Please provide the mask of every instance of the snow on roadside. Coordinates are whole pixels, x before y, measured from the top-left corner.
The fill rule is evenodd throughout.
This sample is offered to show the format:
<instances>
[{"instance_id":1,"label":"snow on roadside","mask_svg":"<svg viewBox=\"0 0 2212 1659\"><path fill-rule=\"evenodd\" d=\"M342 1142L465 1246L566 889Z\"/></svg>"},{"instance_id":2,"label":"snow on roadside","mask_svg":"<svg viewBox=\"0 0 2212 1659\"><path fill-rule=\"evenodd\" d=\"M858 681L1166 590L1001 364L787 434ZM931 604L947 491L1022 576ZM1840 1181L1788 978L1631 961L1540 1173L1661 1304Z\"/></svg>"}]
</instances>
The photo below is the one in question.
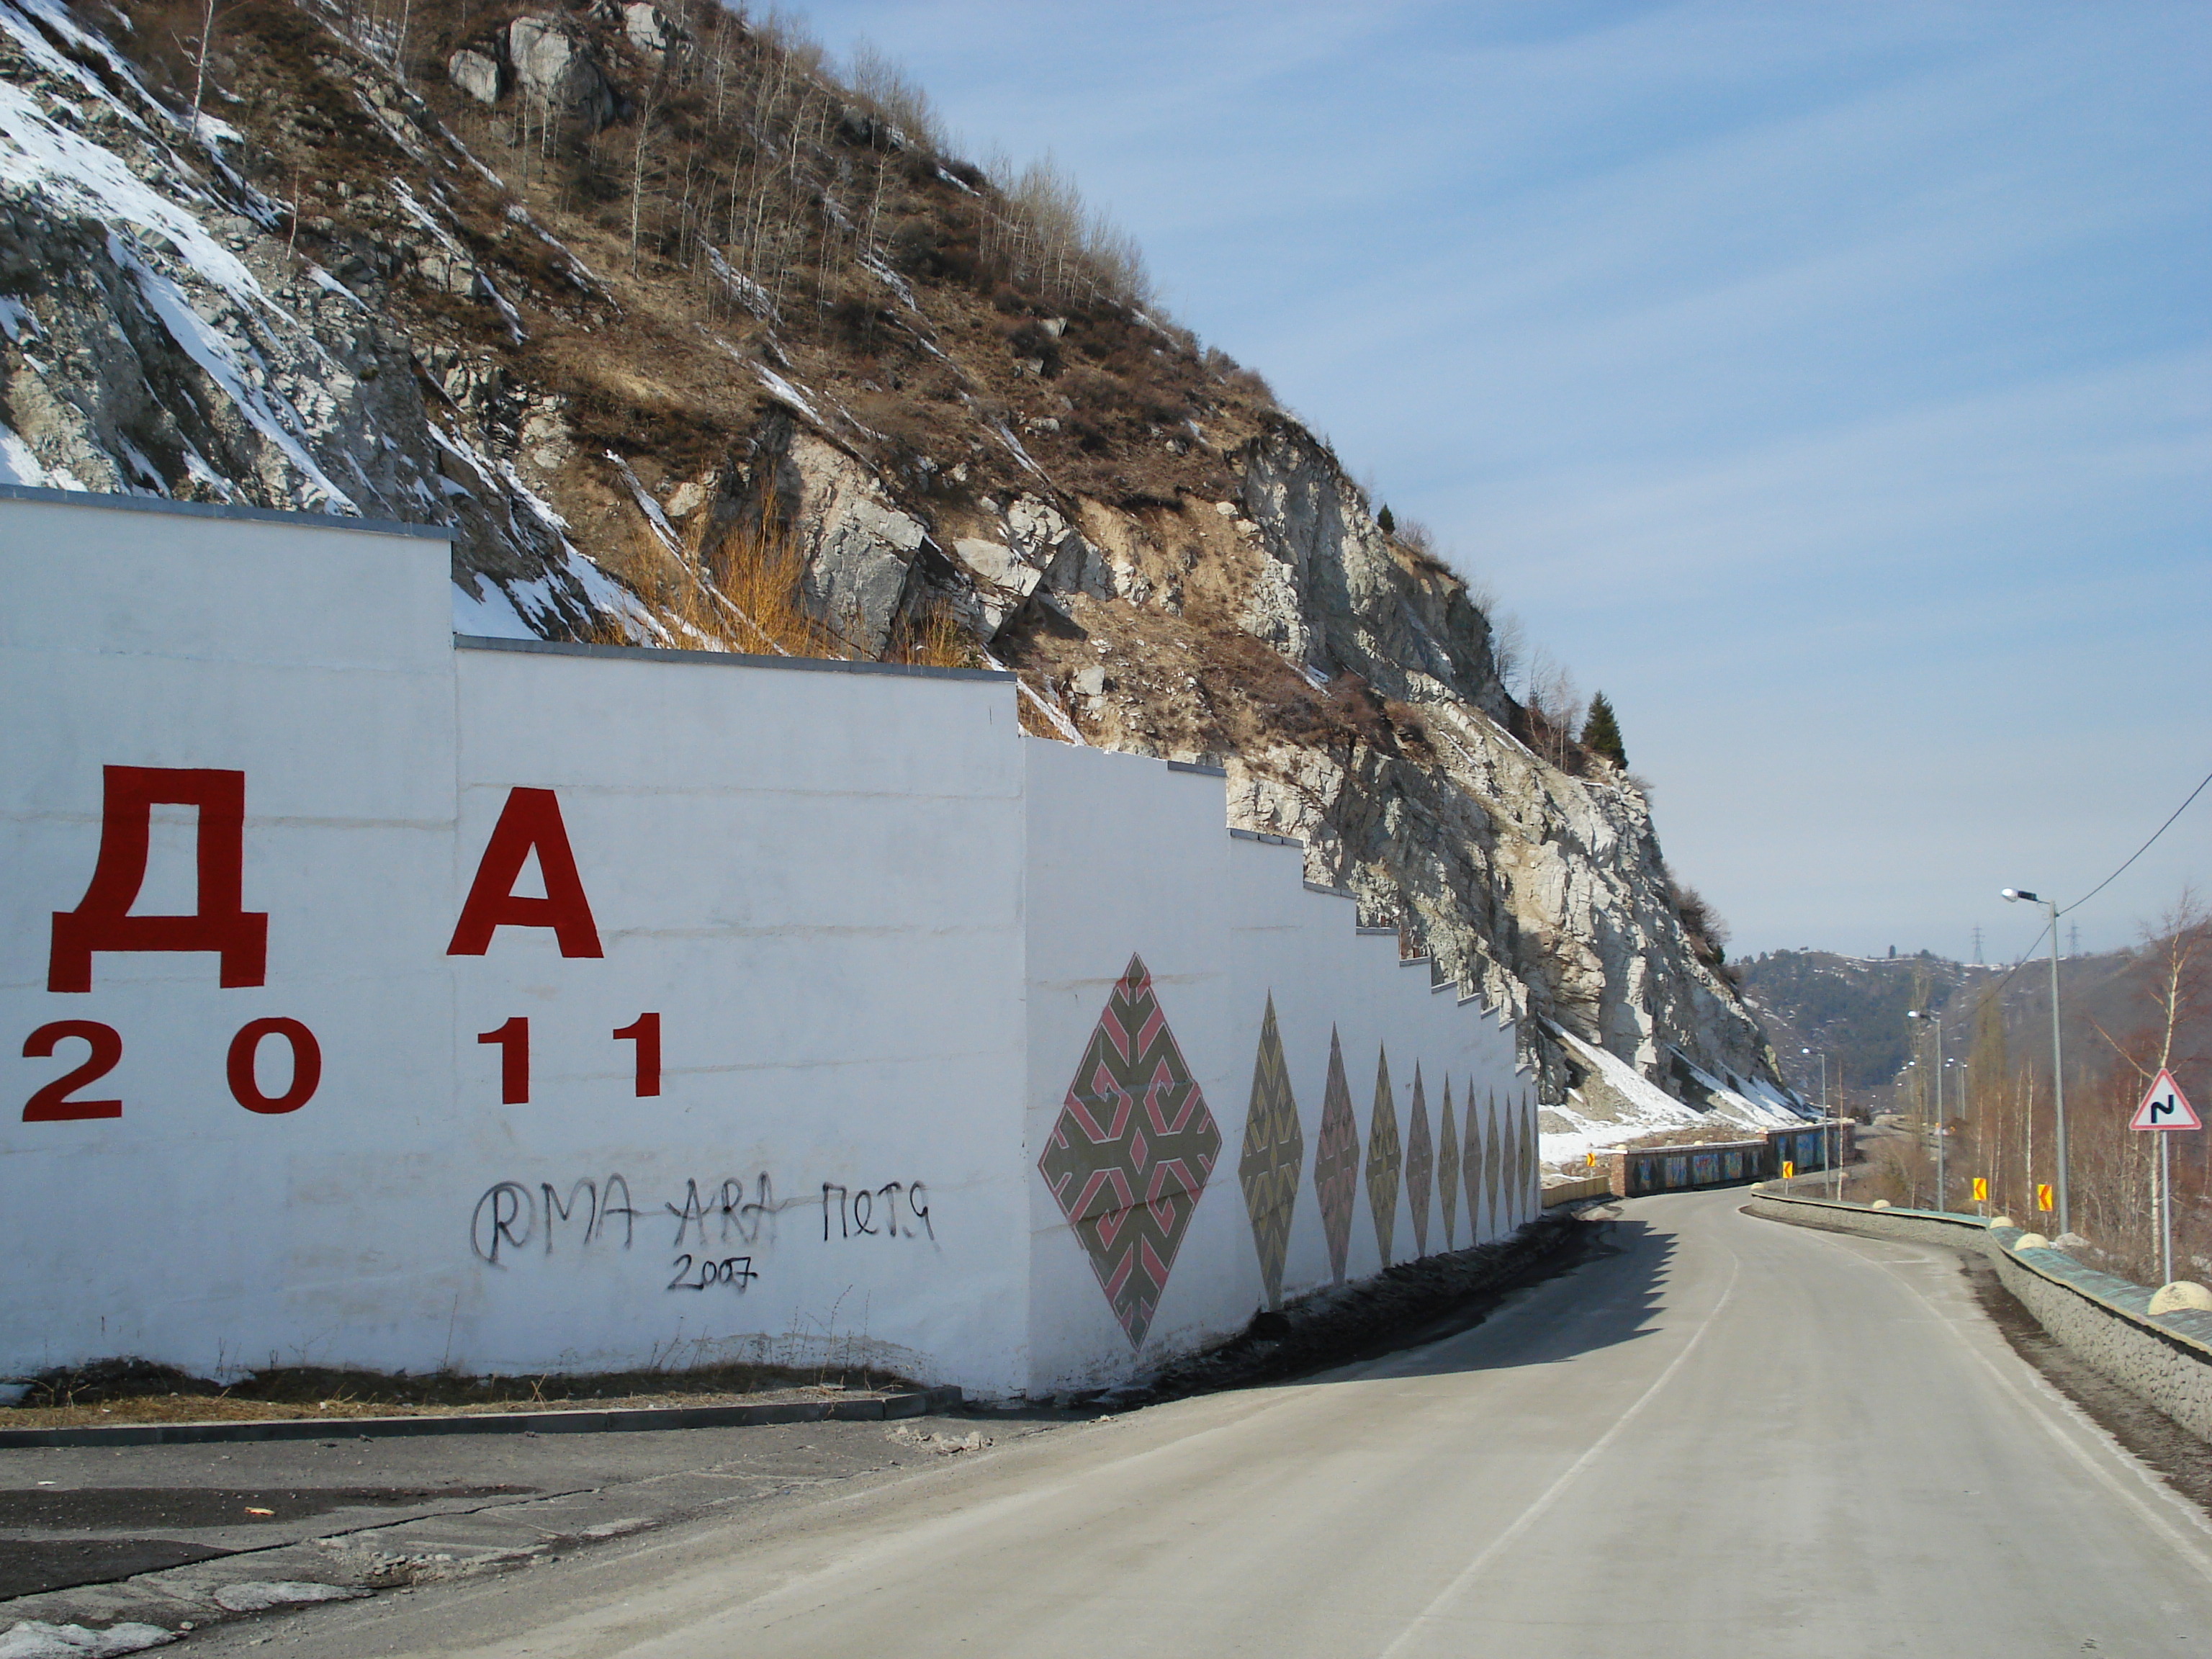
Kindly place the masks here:
<instances>
[{"instance_id":1,"label":"snow on roadside","mask_svg":"<svg viewBox=\"0 0 2212 1659\"><path fill-rule=\"evenodd\" d=\"M1735 1079L1732 1087L1684 1059L1693 1077L1721 1101L1717 1108L1704 1109L1684 1103L1644 1077L1629 1062L1553 1025L1549 1028L1577 1060L1597 1073L1609 1090L1630 1108L1625 1115L1593 1116L1579 1109L1579 1096L1542 1109L1546 1118L1566 1123L1565 1130L1540 1130L1540 1157L1546 1164L1571 1168L1581 1165L1587 1152L1605 1151L1659 1132L1691 1128L1711 1129L1715 1139L1752 1138L1768 1129L1805 1121L1772 1087Z\"/></svg>"}]
</instances>

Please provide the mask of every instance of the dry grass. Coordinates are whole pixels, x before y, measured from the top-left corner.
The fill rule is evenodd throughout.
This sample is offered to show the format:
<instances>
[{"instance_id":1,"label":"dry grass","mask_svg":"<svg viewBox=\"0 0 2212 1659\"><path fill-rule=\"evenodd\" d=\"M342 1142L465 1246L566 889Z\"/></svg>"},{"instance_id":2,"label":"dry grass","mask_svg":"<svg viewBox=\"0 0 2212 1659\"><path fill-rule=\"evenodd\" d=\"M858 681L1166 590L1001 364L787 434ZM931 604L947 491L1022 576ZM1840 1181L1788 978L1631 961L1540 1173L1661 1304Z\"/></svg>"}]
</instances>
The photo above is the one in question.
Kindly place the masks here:
<instances>
[{"instance_id":1,"label":"dry grass","mask_svg":"<svg viewBox=\"0 0 2212 1659\"><path fill-rule=\"evenodd\" d=\"M672 647L766 655L849 659L857 653L839 631L808 611L801 592L807 565L803 550L776 520L771 509L741 522L720 538L709 553L702 548L708 514L701 513L697 526L678 549L670 549L652 527L639 520L617 569L669 633ZM618 620L609 619L594 642L634 644L635 641Z\"/></svg>"},{"instance_id":2,"label":"dry grass","mask_svg":"<svg viewBox=\"0 0 2212 1659\"><path fill-rule=\"evenodd\" d=\"M413 1376L313 1367L286 1367L258 1371L228 1387L145 1361L105 1361L39 1377L21 1405L0 1412L0 1426L21 1428L471 1414L547 1408L621 1408L733 1404L912 1387L903 1377L860 1366L799 1367L738 1364L578 1376L469 1376L447 1371Z\"/></svg>"},{"instance_id":3,"label":"dry grass","mask_svg":"<svg viewBox=\"0 0 2212 1659\"><path fill-rule=\"evenodd\" d=\"M884 657L885 661L908 665L944 668L968 668L980 665L980 653L948 606L938 602L922 608L918 614L902 614L896 623Z\"/></svg>"}]
</instances>

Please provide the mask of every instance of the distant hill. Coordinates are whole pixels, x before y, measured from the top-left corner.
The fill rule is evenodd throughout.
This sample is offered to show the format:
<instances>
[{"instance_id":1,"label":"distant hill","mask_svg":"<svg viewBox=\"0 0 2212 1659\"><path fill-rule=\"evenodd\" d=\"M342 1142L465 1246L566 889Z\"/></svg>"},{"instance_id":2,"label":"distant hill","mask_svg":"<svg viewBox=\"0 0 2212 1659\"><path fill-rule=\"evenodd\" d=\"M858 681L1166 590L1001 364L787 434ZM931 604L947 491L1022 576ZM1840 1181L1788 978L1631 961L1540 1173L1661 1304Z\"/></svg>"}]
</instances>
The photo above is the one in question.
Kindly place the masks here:
<instances>
[{"instance_id":1,"label":"distant hill","mask_svg":"<svg viewBox=\"0 0 2212 1659\"><path fill-rule=\"evenodd\" d=\"M2007 1054L2042 1079L2049 1075L2049 975L2045 958L2032 958L2016 966L1966 964L1926 953L1868 959L1815 950L1771 951L1735 963L1747 1003L1770 1037L1790 1085L1817 1099L1820 1079L1819 1055L1826 1052L1831 1092L1843 1091L1847 1106L1887 1110L1906 1062L1929 1051L1929 1034L1905 1018L1908 1009L1931 1009L1942 1019L1952 1072L1970 1055L1976 1006L1984 994L1998 997ZM2112 1039L2124 1042L2151 1018L2146 976L2152 964L2139 951L2121 951L2066 957L2061 962L2061 994L2069 1087L2081 1076L2103 1071L2114 1057ZM2185 1023L2175 1047L2179 1063L2212 1048L2212 1033L2200 1013Z\"/></svg>"},{"instance_id":2,"label":"distant hill","mask_svg":"<svg viewBox=\"0 0 2212 1659\"><path fill-rule=\"evenodd\" d=\"M1831 1096L1841 1093L1849 1107L1875 1102L1875 1109L1887 1109L1892 1087L1914 1051L1915 1029L1906 1011L1930 1007L1948 1016L1955 1003L1961 1018L1980 987L1995 981L2002 971L1950 961L1928 954L1869 959L1816 951L1780 951L1737 962L1746 1000L1766 1031L1781 1062L1786 1082L1817 1100L1821 1078L1819 1054L1826 1053Z\"/></svg>"}]
</instances>

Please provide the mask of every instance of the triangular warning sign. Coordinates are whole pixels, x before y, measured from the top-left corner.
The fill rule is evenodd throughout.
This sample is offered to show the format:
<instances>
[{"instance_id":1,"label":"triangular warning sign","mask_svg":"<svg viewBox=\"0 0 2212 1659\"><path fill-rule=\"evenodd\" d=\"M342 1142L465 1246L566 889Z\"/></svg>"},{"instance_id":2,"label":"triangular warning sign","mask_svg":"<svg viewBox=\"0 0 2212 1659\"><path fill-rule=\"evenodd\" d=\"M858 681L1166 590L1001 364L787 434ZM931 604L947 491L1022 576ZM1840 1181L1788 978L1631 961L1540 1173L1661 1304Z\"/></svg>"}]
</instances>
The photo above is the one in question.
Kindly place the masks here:
<instances>
[{"instance_id":1,"label":"triangular warning sign","mask_svg":"<svg viewBox=\"0 0 2212 1659\"><path fill-rule=\"evenodd\" d=\"M2170 1074L2162 1069L2130 1121L2130 1129L2166 1131L2195 1130L2203 1127L2200 1119Z\"/></svg>"}]
</instances>

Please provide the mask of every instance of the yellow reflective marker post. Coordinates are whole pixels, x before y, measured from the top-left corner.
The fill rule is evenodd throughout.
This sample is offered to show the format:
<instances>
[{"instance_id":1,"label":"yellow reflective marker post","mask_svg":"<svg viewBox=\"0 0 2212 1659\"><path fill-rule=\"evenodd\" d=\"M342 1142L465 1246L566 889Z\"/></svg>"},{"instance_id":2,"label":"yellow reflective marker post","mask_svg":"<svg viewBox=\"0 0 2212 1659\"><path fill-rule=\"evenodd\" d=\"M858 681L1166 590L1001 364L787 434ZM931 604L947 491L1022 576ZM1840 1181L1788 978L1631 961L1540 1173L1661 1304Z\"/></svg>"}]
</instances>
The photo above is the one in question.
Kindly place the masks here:
<instances>
[{"instance_id":1,"label":"yellow reflective marker post","mask_svg":"<svg viewBox=\"0 0 2212 1659\"><path fill-rule=\"evenodd\" d=\"M1781 1169L1781 1177L1785 1180L1792 1178L1794 1175L1794 1162L1786 1160L1782 1163Z\"/></svg>"},{"instance_id":2,"label":"yellow reflective marker post","mask_svg":"<svg viewBox=\"0 0 2212 1659\"><path fill-rule=\"evenodd\" d=\"M2039 1182L2036 1188L2037 1207L2039 1211L2048 1212L2054 1208L2051 1184Z\"/></svg>"},{"instance_id":3,"label":"yellow reflective marker post","mask_svg":"<svg viewBox=\"0 0 2212 1659\"><path fill-rule=\"evenodd\" d=\"M1587 1168L1595 1168L1596 1161L1594 1151L1586 1151L1585 1158Z\"/></svg>"},{"instance_id":4,"label":"yellow reflective marker post","mask_svg":"<svg viewBox=\"0 0 2212 1659\"><path fill-rule=\"evenodd\" d=\"M1973 1200L1978 1203L1986 1202L1988 1195L1988 1187L1987 1179L1981 1177L1974 1177L1972 1183Z\"/></svg>"}]
</instances>

